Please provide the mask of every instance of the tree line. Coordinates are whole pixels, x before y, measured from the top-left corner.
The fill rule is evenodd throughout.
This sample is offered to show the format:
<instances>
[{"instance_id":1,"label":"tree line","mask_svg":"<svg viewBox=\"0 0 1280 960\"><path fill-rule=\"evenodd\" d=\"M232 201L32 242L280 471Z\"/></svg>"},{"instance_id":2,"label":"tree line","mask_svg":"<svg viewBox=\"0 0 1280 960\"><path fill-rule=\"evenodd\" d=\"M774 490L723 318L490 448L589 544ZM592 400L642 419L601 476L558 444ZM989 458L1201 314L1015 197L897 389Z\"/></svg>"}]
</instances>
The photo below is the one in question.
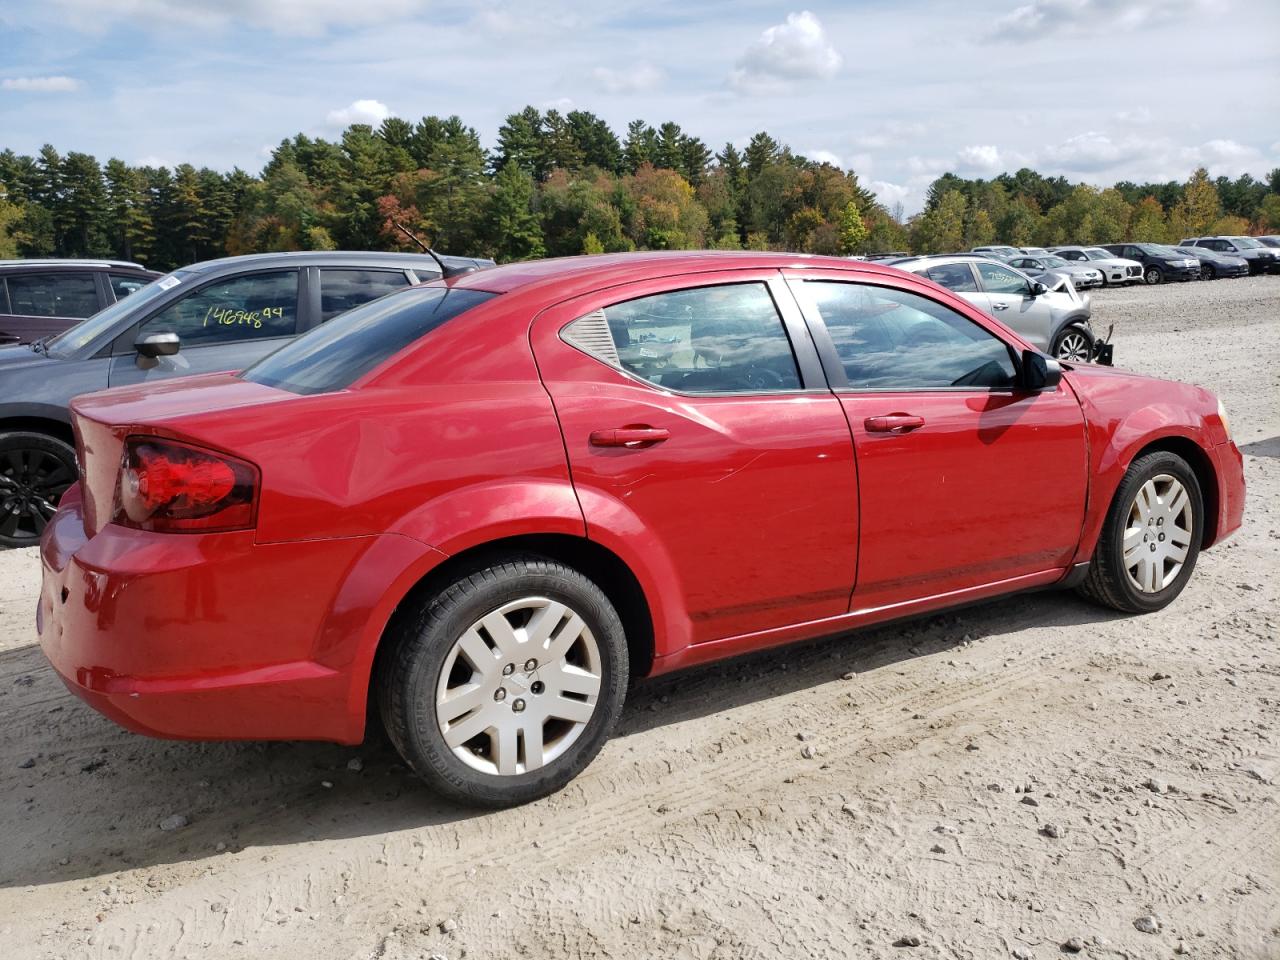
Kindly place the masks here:
<instances>
[{"instance_id":1,"label":"tree line","mask_svg":"<svg viewBox=\"0 0 1280 960\"><path fill-rule=\"evenodd\" d=\"M1185 183L1122 183L1103 189L1024 169L987 180L944 174L931 185L923 211L908 219L878 201L853 172L799 155L763 131L740 150L729 143L716 152L674 123L631 122L622 138L591 112L526 109L507 118L491 151L458 116L351 125L334 141L299 134L280 143L259 175L205 168L135 166L44 146L35 157L0 151L0 257L107 257L142 261L160 270L224 255L299 249L417 249L398 223L444 252L506 260L640 249L776 249L840 255L896 250L935 252L998 242L1021 246L1134 239L1170 243L1190 234L1280 232L1280 168L1260 182L1246 174L1234 180L1195 170Z\"/></svg>"}]
</instances>

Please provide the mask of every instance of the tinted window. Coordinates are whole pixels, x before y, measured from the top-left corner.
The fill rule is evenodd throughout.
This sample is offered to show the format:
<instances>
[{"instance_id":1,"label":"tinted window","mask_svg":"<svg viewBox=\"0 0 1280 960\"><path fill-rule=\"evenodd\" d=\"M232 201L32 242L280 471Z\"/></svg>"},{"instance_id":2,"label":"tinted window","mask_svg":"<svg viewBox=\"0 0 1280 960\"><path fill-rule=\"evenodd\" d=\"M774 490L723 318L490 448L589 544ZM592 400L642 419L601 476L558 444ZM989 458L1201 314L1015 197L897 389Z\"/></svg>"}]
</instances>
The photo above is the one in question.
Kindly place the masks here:
<instances>
[{"instance_id":1,"label":"tinted window","mask_svg":"<svg viewBox=\"0 0 1280 960\"><path fill-rule=\"evenodd\" d=\"M414 341L467 310L492 298L492 293L439 286L419 286L410 288L397 295L365 304L347 312L291 342L248 369L242 375L244 379L300 393L311 394L342 389Z\"/></svg>"},{"instance_id":2,"label":"tinted window","mask_svg":"<svg viewBox=\"0 0 1280 960\"><path fill-rule=\"evenodd\" d=\"M112 274L109 278L110 284L117 301L123 299L139 290L150 282L147 278Z\"/></svg>"},{"instance_id":3,"label":"tinted window","mask_svg":"<svg viewBox=\"0 0 1280 960\"><path fill-rule=\"evenodd\" d=\"M274 337L292 336L296 330L298 273L290 270L233 277L211 283L169 306L143 324L139 333L170 331L179 334L184 347L229 343Z\"/></svg>"},{"instance_id":4,"label":"tinted window","mask_svg":"<svg viewBox=\"0 0 1280 960\"><path fill-rule=\"evenodd\" d=\"M969 265L963 263L942 265L928 268L926 272L929 278L935 282L955 292L977 292L978 288Z\"/></svg>"},{"instance_id":5,"label":"tinted window","mask_svg":"<svg viewBox=\"0 0 1280 960\"><path fill-rule=\"evenodd\" d=\"M633 375L664 388L687 393L773 392L800 389L801 383L789 340L766 284L746 283L673 291L614 304L574 323L587 323L603 314L611 344L604 342L598 350L590 348L582 338L567 334L567 339L610 363L614 361Z\"/></svg>"},{"instance_id":6,"label":"tinted window","mask_svg":"<svg viewBox=\"0 0 1280 960\"><path fill-rule=\"evenodd\" d=\"M900 390L960 386L985 388L1012 386L1016 372L1008 346L975 323L935 301L904 291L868 285L810 280L802 289L828 328L851 388Z\"/></svg>"},{"instance_id":7,"label":"tinted window","mask_svg":"<svg viewBox=\"0 0 1280 960\"><path fill-rule=\"evenodd\" d=\"M322 269L320 273L321 283L321 320L326 322L339 314L384 295L404 288L410 283L403 271L340 269Z\"/></svg>"},{"instance_id":8,"label":"tinted window","mask_svg":"<svg viewBox=\"0 0 1280 960\"><path fill-rule=\"evenodd\" d=\"M1067 260L1078 261L1086 259L1085 255L1079 251L1058 251L1057 255Z\"/></svg>"},{"instance_id":9,"label":"tinted window","mask_svg":"<svg viewBox=\"0 0 1280 960\"><path fill-rule=\"evenodd\" d=\"M14 314L47 317L85 318L95 313L100 309L95 281L91 274L69 274L43 273L38 274L11 276L7 278L11 309Z\"/></svg>"},{"instance_id":10,"label":"tinted window","mask_svg":"<svg viewBox=\"0 0 1280 960\"><path fill-rule=\"evenodd\" d=\"M176 271L150 284L144 289L126 300L120 300L100 311L91 318L75 325L49 342L47 347L51 355L65 357L89 345L100 338L114 336L122 325L128 322L128 318L138 316L175 287L192 281L192 275L184 271Z\"/></svg>"},{"instance_id":11,"label":"tinted window","mask_svg":"<svg viewBox=\"0 0 1280 960\"><path fill-rule=\"evenodd\" d=\"M976 266L985 289L988 293L1009 294L1029 294L1029 288L1026 279L1014 272L1004 267L990 263L978 262Z\"/></svg>"}]
</instances>

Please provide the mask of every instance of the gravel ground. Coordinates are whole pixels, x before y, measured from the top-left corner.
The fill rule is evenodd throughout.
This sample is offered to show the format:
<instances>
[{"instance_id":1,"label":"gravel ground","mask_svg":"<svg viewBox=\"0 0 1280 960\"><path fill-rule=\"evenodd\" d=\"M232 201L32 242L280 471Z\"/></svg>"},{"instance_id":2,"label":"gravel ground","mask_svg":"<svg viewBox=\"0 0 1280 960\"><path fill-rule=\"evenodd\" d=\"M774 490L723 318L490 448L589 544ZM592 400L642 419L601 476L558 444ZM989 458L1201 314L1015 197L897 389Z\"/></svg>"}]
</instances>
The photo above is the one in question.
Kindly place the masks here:
<instances>
[{"instance_id":1,"label":"gravel ground","mask_svg":"<svg viewBox=\"0 0 1280 960\"><path fill-rule=\"evenodd\" d=\"M558 796L512 811L478 814L437 801L380 745L166 743L125 734L65 693L32 643L38 564L34 551L0 554L0 945L5 957L387 958L632 957L1056 957L1078 946L1091 958L1280 958L1280 515L1280 277L1095 292L1095 320L1114 324L1119 366L1203 383L1224 398L1245 456L1250 498L1244 530L1202 558L1190 587L1170 609L1138 620L1098 609L1068 594L1039 594L755 657L650 683L633 692L619 733L583 777Z\"/></svg>"}]
</instances>

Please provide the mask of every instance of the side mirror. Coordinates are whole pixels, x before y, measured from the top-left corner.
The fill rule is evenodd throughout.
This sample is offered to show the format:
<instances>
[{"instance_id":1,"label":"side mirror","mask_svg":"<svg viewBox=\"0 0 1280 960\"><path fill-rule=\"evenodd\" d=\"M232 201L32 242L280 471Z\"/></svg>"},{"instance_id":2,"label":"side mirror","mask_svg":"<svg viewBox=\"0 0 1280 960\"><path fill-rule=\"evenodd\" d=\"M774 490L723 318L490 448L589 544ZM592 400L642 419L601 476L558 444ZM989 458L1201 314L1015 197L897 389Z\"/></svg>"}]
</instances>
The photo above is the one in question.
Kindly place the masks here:
<instances>
[{"instance_id":1,"label":"side mirror","mask_svg":"<svg viewBox=\"0 0 1280 960\"><path fill-rule=\"evenodd\" d=\"M147 334L135 341L134 348L141 357L152 358L176 355L180 349L180 337L174 332L158 332Z\"/></svg>"},{"instance_id":2,"label":"side mirror","mask_svg":"<svg viewBox=\"0 0 1280 960\"><path fill-rule=\"evenodd\" d=\"M1062 365L1055 359L1034 350L1023 350L1019 373L1020 385L1023 389L1034 392L1055 390L1062 379Z\"/></svg>"},{"instance_id":3,"label":"side mirror","mask_svg":"<svg viewBox=\"0 0 1280 960\"><path fill-rule=\"evenodd\" d=\"M1033 280L1030 285L1030 295L1033 297L1038 297L1048 292L1049 288L1043 283L1039 281Z\"/></svg>"}]
</instances>

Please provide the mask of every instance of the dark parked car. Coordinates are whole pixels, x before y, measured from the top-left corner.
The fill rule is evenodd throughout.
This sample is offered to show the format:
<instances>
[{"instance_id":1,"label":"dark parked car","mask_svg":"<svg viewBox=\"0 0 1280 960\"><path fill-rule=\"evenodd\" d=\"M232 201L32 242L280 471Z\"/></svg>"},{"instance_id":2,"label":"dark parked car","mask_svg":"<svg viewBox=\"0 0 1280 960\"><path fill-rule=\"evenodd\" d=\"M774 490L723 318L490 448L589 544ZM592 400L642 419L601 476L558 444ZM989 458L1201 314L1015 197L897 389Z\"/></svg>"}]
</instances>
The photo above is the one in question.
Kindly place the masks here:
<instances>
[{"instance_id":1,"label":"dark parked car","mask_svg":"<svg viewBox=\"0 0 1280 960\"><path fill-rule=\"evenodd\" d=\"M61 332L136 291L161 275L136 263L104 260L34 259L30 260L0 260L0 341L25 343Z\"/></svg>"},{"instance_id":2,"label":"dark parked car","mask_svg":"<svg viewBox=\"0 0 1280 960\"><path fill-rule=\"evenodd\" d=\"M1202 247L1244 259L1248 262L1251 275L1269 272L1280 272L1280 251L1269 247L1257 239L1240 236L1215 236L1213 237L1187 238L1180 241L1183 247Z\"/></svg>"},{"instance_id":3,"label":"dark parked car","mask_svg":"<svg viewBox=\"0 0 1280 960\"><path fill-rule=\"evenodd\" d=\"M1200 265L1197 259L1180 253L1170 246L1144 242L1134 243L1102 244L1104 249L1119 257L1139 262L1143 268L1143 279L1148 284L1156 284L1171 280L1198 280L1200 276Z\"/></svg>"},{"instance_id":4,"label":"dark parked car","mask_svg":"<svg viewBox=\"0 0 1280 960\"><path fill-rule=\"evenodd\" d=\"M1201 266L1201 280L1210 280L1222 277L1233 277L1248 276L1250 272L1248 261L1241 257L1223 253L1204 247L1184 245L1174 248L1179 252L1197 258Z\"/></svg>"},{"instance_id":5,"label":"dark parked car","mask_svg":"<svg viewBox=\"0 0 1280 960\"><path fill-rule=\"evenodd\" d=\"M0 547L36 544L63 491L77 478L68 404L73 396L107 388L191 374L242 369L294 338L345 311L383 295L441 276L441 269L429 255L379 253L313 252L252 255L204 262L170 273L59 335L22 345L0 347ZM489 265L490 261L443 257L451 271Z\"/></svg>"}]
</instances>

